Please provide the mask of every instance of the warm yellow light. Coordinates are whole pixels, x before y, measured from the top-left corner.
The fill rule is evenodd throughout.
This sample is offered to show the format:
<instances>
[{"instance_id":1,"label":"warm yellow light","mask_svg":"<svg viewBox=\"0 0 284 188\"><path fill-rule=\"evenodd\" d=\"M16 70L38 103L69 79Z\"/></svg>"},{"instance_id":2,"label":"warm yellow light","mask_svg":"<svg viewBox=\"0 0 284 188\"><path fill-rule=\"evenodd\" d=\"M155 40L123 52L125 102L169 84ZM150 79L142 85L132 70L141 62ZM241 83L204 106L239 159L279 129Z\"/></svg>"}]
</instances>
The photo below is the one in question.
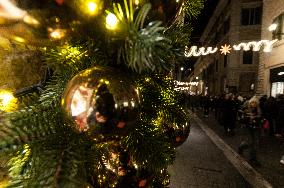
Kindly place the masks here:
<instances>
[{"instance_id":1,"label":"warm yellow light","mask_svg":"<svg viewBox=\"0 0 284 188\"><path fill-rule=\"evenodd\" d=\"M106 84L108 85L109 83L110 82L106 80L105 83Z\"/></svg>"},{"instance_id":2,"label":"warm yellow light","mask_svg":"<svg viewBox=\"0 0 284 188\"><path fill-rule=\"evenodd\" d=\"M10 111L14 108L16 107L16 101L17 101L16 99L11 92L6 90L2 90L1 92L0 90L0 110L6 111Z\"/></svg>"},{"instance_id":3,"label":"warm yellow light","mask_svg":"<svg viewBox=\"0 0 284 188\"><path fill-rule=\"evenodd\" d=\"M27 42L26 41L24 38L16 36L14 36L13 39L18 42L23 43Z\"/></svg>"},{"instance_id":4,"label":"warm yellow light","mask_svg":"<svg viewBox=\"0 0 284 188\"><path fill-rule=\"evenodd\" d=\"M51 28L50 36L51 38L56 39L60 39L64 37L65 35L65 30L61 29L56 29L52 30Z\"/></svg>"},{"instance_id":5,"label":"warm yellow light","mask_svg":"<svg viewBox=\"0 0 284 188\"><path fill-rule=\"evenodd\" d=\"M116 29L118 23L118 19L117 18L113 13L109 13L106 18L106 28L112 30Z\"/></svg>"},{"instance_id":6,"label":"warm yellow light","mask_svg":"<svg viewBox=\"0 0 284 188\"><path fill-rule=\"evenodd\" d=\"M24 16L23 21L28 24L35 25L39 25L39 23L36 19L29 15L25 15L27 16Z\"/></svg>"},{"instance_id":7,"label":"warm yellow light","mask_svg":"<svg viewBox=\"0 0 284 188\"><path fill-rule=\"evenodd\" d=\"M96 13L98 8L98 7L97 3L93 2L90 2L87 4L89 12L92 14Z\"/></svg>"},{"instance_id":8,"label":"warm yellow light","mask_svg":"<svg viewBox=\"0 0 284 188\"><path fill-rule=\"evenodd\" d=\"M277 29L278 25L274 23L275 24L271 24L268 28L269 31L275 31Z\"/></svg>"},{"instance_id":9,"label":"warm yellow light","mask_svg":"<svg viewBox=\"0 0 284 188\"><path fill-rule=\"evenodd\" d=\"M135 0L134 4L135 2L135 5L139 5L139 0Z\"/></svg>"}]
</instances>

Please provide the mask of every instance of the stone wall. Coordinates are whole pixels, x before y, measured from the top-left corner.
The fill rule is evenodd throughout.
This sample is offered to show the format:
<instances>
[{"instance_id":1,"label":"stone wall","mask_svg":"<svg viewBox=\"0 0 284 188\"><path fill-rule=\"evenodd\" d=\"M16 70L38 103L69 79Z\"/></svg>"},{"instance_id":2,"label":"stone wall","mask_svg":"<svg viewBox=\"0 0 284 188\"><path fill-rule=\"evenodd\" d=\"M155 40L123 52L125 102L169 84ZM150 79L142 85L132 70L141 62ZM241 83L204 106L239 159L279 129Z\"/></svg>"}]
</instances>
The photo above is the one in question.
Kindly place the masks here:
<instances>
[{"instance_id":1,"label":"stone wall","mask_svg":"<svg viewBox=\"0 0 284 188\"><path fill-rule=\"evenodd\" d=\"M270 89L271 85L269 80L270 78L270 69L276 68L277 67L284 66L284 58L283 54L284 50L284 40L282 39L274 44L272 52L268 53L261 53L260 57L259 72L258 77L257 94L259 95L263 95L265 94L269 96L270 94ZM263 9L262 27L262 31L261 38L264 39L268 40L272 40L272 32L269 31L268 28L273 22L274 19L282 13L284 12L284 4L282 0L264 0Z\"/></svg>"}]
</instances>

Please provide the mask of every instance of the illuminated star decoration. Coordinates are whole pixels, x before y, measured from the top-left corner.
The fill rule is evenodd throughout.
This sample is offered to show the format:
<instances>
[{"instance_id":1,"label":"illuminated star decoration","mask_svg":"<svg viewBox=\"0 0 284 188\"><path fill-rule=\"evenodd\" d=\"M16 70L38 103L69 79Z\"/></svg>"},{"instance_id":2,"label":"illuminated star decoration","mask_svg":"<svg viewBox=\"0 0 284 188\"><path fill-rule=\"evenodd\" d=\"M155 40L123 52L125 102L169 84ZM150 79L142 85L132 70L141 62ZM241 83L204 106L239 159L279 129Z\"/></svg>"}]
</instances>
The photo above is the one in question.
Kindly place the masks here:
<instances>
[{"instance_id":1,"label":"illuminated star decoration","mask_svg":"<svg viewBox=\"0 0 284 188\"><path fill-rule=\"evenodd\" d=\"M226 43L223 47L222 45L220 50L222 55L223 54L226 55L230 53L230 49L231 51L232 49L230 45L227 46Z\"/></svg>"}]
</instances>

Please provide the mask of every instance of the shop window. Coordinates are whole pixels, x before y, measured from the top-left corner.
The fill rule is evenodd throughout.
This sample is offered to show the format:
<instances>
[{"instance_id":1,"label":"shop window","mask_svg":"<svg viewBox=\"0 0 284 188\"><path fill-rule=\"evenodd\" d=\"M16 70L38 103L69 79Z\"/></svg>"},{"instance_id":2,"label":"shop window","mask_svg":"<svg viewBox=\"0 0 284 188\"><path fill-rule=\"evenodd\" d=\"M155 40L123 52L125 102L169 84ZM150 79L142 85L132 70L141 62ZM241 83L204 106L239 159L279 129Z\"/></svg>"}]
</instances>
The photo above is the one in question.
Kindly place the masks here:
<instances>
[{"instance_id":1,"label":"shop window","mask_svg":"<svg viewBox=\"0 0 284 188\"><path fill-rule=\"evenodd\" d=\"M277 26L275 30L273 32L273 39L277 39L280 40L284 38L284 13L283 13L277 17L273 20L273 24L276 24Z\"/></svg>"},{"instance_id":2,"label":"shop window","mask_svg":"<svg viewBox=\"0 0 284 188\"><path fill-rule=\"evenodd\" d=\"M241 24L244 25L259 25L261 23L262 11L262 7L256 7L254 8L242 8L241 17Z\"/></svg>"},{"instance_id":3,"label":"shop window","mask_svg":"<svg viewBox=\"0 0 284 188\"><path fill-rule=\"evenodd\" d=\"M284 82L274 82L273 84L272 82L271 95L271 96L276 97L281 94L284 94Z\"/></svg>"},{"instance_id":4,"label":"shop window","mask_svg":"<svg viewBox=\"0 0 284 188\"><path fill-rule=\"evenodd\" d=\"M253 62L253 51L251 50L249 51L243 51L243 64L252 64Z\"/></svg>"}]
</instances>

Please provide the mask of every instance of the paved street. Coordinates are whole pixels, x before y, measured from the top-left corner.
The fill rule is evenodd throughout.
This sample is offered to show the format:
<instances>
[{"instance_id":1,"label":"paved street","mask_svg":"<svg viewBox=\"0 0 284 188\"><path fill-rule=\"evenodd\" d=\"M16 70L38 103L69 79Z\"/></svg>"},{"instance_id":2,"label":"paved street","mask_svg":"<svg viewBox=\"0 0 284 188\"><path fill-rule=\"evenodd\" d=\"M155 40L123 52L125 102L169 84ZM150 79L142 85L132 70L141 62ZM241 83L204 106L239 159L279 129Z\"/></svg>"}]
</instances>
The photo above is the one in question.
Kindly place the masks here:
<instances>
[{"instance_id":1,"label":"paved street","mask_svg":"<svg viewBox=\"0 0 284 188\"><path fill-rule=\"evenodd\" d=\"M170 167L169 171L171 175L171 188L246 188L250 187L250 186L233 166L226 158L223 153L210 139L201 129L198 125L197 122L192 119L191 122L192 126L190 135L187 141L177 149L177 157L173 166Z\"/></svg>"},{"instance_id":2,"label":"paved street","mask_svg":"<svg viewBox=\"0 0 284 188\"><path fill-rule=\"evenodd\" d=\"M239 125L236 126L236 136L228 136L224 134L223 127L218 124L212 113L207 118L203 117L202 113L200 110L195 114L191 114L191 124L192 126L190 135L187 141L177 149L177 157L175 163L169 170L171 174L171 188L183 188L192 187L196 188L203 187L224 187L229 188L234 187L238 188L255 187L267 187L280 188L284 187L284 166L279 163L280 158L284 151L284 141L268 136L262 135L261 140L261 145L258 154L261 166L255 166L247 162L248 157L246 152L243 157L236 153L239 143L247 137L247 130Z\"/></svg>"}]
</instances>

